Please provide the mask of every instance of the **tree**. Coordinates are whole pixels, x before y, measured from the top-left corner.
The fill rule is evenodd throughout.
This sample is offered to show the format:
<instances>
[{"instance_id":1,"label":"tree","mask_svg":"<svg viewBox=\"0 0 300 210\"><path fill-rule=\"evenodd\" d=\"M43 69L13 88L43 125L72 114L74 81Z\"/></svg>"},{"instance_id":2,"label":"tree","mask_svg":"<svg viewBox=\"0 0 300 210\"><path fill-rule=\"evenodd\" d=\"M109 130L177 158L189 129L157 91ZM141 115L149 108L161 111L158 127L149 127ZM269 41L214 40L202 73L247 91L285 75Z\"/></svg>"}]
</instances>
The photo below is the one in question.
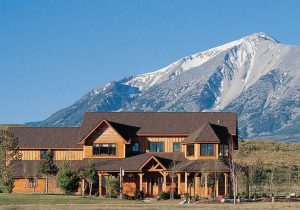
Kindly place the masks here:
<instances>
[{"instance_id":1,"label":"tree","mask_svg":"<svg viewBox=\"0 0 300 210\"><path fill-rule=\"evenodd\" d=\"M44 160L40 163L40 173L44 175L46 179L46 193L48 193L48 180L50 176L55 176L57 174L58 170L58 169L53 160L54 155L51 150L48 150L46 155L46 159Z\"/></svg>"},{"instance_id":2,"label":"tree","mask_svg":"<svg viewBox=\"0 0 300 210\"><path fill-rule=\"evenodd\" d=\"M14 137L15 136L11 133L7 131L0 130L0 185L1 183L3 189L2 190L6 192L11 193L13 189L14 179L13 180L14 170L14 162L19 160L21 159L21 155L18 149L18 139Z\"/></svg>"},{"instance_id":3,"label":"tree","mask_svg":"<svg viewBox=\"0 0 300 210\"><path fill-rule=\"evenodd\" d=\"M84 179L88 182L89 186L89 194L91 197L93 185L97 180L97 175L95 167L95 163L91 161L89 161L86 166L83 172Z\"/></svg>"},{"instance_id":4,"label":"tree","mask_svg":"<svg viewBox=\"0 0 300 210\"><path fill-rule=\"evenodd\" d=\"M105 178L105 182L106 192L107 196L111 198L112 197L113 197L117 196L119 188L119 182L117 178L111 175L106 177Z\"/></svg>"},{"instance_id":5,"label":"tree","mask_svg":"<svg viewBox=\"0 0 300 210\"><path fill-rule=\"evenodd\" d=\"M72 168L70 162L66 161L64 162L63 162L58 171L57 176L58 184L59 186L65 194L73 194L77 191L78 187L79 178L78 174L76 170Z\"/></svg>"},{"instance_id":6,"label":"tree","mask_svg":"<svg viewBox=\"0 0 300 210\"><path fill-rule=\"evenodd\" d=\"M234 148L234 144L232 139L231 138L228 142L229 145L228 146L228 163L230 171L230 177L232 185L233 199L235 205L236 203L237 190L236 187L236 172L234 160L233 155Z\"/></svg>"}]
</instances>

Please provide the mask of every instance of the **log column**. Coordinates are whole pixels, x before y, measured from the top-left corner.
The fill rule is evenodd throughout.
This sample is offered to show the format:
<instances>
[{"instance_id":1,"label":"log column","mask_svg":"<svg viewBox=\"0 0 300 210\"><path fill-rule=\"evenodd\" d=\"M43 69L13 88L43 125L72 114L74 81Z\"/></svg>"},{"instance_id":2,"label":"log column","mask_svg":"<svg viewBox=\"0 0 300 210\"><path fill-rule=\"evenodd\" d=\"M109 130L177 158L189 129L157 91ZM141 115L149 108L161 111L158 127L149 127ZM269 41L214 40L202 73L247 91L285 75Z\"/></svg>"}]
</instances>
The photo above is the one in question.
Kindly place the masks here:
<instances>
[{"instance_id":1,"label":"log column","mask_svg":"<svg viewBox=\"0 0 300 210\"><path fill-rule=\"evenodd\" d=\"M179 173L177 174L178 180L177 188L178 192L179 196L181 193L181 188L180 190L181 184L181 173Z\"/></svg>"},{"instance_id":2,"label":"log column","mask_svg":"<svg viewBox=\"0 0 300 210\"><path fill-rule=\"evenodd\" d=\"M162 176L163 174L163 182L162 191L165 192L167 191L166 184L167 173L165 172L163 172Z\"/></svg>"},{"instance_id":3,"label":"log column","mask_svg":"<svg viewBox=\"0 0 300 210\"><path fill-rule=\"evenodd\" d=\"M140 173L138 174L139 176L139 190L142 191L143 177L144 173Z\"/></svg>"},{"instance_id":4,"label":"log column","mask_svg":"<svg viewBox=\"0 0 300 210\"><path fill-rule=\"evenodd\" d=\"M228 174L226 173L224 173L224 181L225 189L224 194L227 195L228 193Z\"/></svg>"},{"instance_id":5,"label":"log column","mask_svg":"<svg viewBox=\"0 0 300 210\"><path fill-rule=\"evenodd\" d=\"M101 198L102 194L102 173L100 172L98 172L99 186L99 195Z\"/></svg>"},{"instance_id":6,"label":"log column","mask_svg":"<svg viewBox=\"0 0 300 210\"><path fill-rule=\"evenodd\" d=\"M204 174L205 180L205 190L204 195L207 196L208 196L208 174L206 173Z\"/></svg>"},{"instance_id":7,"label":"log column","mask_svg":"<svg viewBox=\"0 0 300 210\"><path fill-rule=\"evenodd\" d=\"M85 179L82 179L81 182L81 192L83 196L85 193Z\"/></svg>"},{"instance_id":8,"label":"log column","mask_svg":"<svg viewBox=\"0 0 300 210\"><path fill-rule=\"evenodd\" d=\"M185 171L185 193L188 193L188 177L189 173L186 173Z\"/></svg>"},{"instance_id":9,"label":"log column","mask_svg":"<svg viewBox=\"0 0 300 210\"><path fill-rule=\"evenodd\" d=\"M216 197L219 196L219 179L217 175L216 179L215 188Z\"/></svg>"},{"instance_id":10,"label":"log column","mask_svg":"<svg viewBox=\"0 0 300 210\"><path fill-rule=\"evenodd\" d=\"M195 193L199 195L201 193L200 186L200 177L198 176L195 177L195 182L196 192Z\"/></svg>"}]
</instances>

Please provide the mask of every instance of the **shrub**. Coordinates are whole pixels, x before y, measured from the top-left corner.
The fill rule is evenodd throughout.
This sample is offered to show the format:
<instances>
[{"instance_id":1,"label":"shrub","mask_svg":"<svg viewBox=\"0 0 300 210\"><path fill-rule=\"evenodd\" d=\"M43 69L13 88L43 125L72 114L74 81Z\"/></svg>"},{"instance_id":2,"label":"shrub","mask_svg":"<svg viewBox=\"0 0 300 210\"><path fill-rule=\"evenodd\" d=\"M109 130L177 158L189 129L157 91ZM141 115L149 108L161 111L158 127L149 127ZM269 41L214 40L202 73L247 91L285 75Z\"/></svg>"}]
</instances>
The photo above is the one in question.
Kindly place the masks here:
<instances>
[{"instance_id":1,"label":"shrub","mask_svg":"<svg viewBox=\"0 0 300 210\"><path fill-rule=\"evenodd\" d=\"M127 194L123 194L122 197L123 199L127 200L131 200L131 197Z\"/></svg>"},{"instance_id":2,"label":"shrub","mask_svg":"<svg viewBox=\"0 0 300 210\"><path fill-rule=\"evenodd\" d=\"M162 192L159 194L159 198L163 200L171 199L170 198L170 193L166 192Z\"/></svg>"},{"instance_id":3,"label":"shrub","mask_svg":"<svg viewBox=\"0 0 300 210\"><path fill-rule=\"evenodd\" d=\"M174 199L181 199L181 195L176 192L175 194L174 192Z\"/></svg>"},{"instance_id":4,"label":"shrub","mask_svg":"<svg viewBox=\"0 0 300 210\"><path fill-rule=\"evenodd\" d=\"M144 192L139 190L138 188L135 192L134 198L138 200L142 200L146 197L145 196Z\"/></svg>"},{"instance_id":5,"label":"shrub","mask_svg":"<svg viewBox=\"0 0 300 210\"><path fill-rule=\"evenodd\" d=\"M73 194L77 191L79 178L77 171L72 168L69 162L64 162L60 168L59 167L59 171L57 175L58 180L58 184L59 186L65 194Z\"/></svg>"},{"instance_id":6,"label":"shrub","mask_svg":"<svg viewBox=\"0 0 300 210\"><path fill-rule=\"evenodd\" d=\"M231 198L230 194L226 194L222 197L225 199L230 199Z\"/></svg>"},{"instance_id":7,"label":"shrub","mask_svg":"<svg viewBox=\"0 0 300 210\"><path fill-rule=\"evenodd\" d=\"M184 198L185 200L189 200L189 193L184 193Z\"/></svg>"}]
</instances>

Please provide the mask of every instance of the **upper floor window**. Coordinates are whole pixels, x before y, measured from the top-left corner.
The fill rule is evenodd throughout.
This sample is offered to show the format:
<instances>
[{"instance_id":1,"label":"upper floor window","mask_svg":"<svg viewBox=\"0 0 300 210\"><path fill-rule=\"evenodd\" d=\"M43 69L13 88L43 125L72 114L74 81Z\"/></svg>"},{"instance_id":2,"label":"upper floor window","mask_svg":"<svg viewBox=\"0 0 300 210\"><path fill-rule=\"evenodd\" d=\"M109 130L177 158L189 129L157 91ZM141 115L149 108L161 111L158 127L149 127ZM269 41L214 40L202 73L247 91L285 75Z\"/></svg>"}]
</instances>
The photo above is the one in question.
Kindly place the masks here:
<instances>
[{"instance_id":1,"label":"upper floor window","mask_svg":"<svg viewBox=\"0 0 300 210\"><path fill-rule=\"evenodd\" d=\"M215 152L214 151L214 144L201 144L200 147L200 156L214 156Z\"/></svg>"},{"instance_id":2,"label":"upper floor window","mask_svg":"<svg viewBox=\"0 0 300 210\"><path fill-rule=\"evenodd\" d=\"M173 152L180 152L180 143L173 143Z\"/></svg>"},{"instance_id":3,"label":"upper floor window","mask_svg":"<svg viewBox=\"0 0 300 210\"><path fill-rule=\"evenodd\" d=\"M194 144L187 144L186 147L186 156L194 156Z\"/></svg>"},{"instance_id":4,"label":"upper floor window","mask_svg":"<svg viewBox=\"0 0 300 210\"><path fill-rule=\"evenodd\" d=\"M45 150L41 150L40 153L40 159L43 160L47 158L47 152L49 151Z\"/></svg>"},{"instance_id":5,"label":"upper floor window","mask_svg":"<svg viewBox=\"0 0 300 210\"><path fill-rule=\"evenodd\" d=\"M228 145L223 144L219 144L219 155L220 157L224 157L228 156Z\"/></svg>"},{"instance_id":6,"label":"upper floor window","mask_svg":"<svg viewBox=\"0 0 300 210\"><path fill-rule=\"evenodd\" d=\"M163 152L163 148L164 150L163 146L163 142L150 142L150 152Z\"/></svg>"},{"instance_id":7,"label":"upper floor window","mask_svg":"<svg viewBox=\"0 0 300 210\"><path fill-rule=\"evenodd\" d=\"M132 144L132 152L140 152L140 143L136 142Z\"/></svg>"},{"instance_id":8,"label":"upper floor window","mask_svg":"<svg viewBox=\"0 0 300 210\"><path fill-rule=\"evenodd\" d=\"M93 155L116 155L116 144L93 144Z\"/></svg>"}]
</instances>

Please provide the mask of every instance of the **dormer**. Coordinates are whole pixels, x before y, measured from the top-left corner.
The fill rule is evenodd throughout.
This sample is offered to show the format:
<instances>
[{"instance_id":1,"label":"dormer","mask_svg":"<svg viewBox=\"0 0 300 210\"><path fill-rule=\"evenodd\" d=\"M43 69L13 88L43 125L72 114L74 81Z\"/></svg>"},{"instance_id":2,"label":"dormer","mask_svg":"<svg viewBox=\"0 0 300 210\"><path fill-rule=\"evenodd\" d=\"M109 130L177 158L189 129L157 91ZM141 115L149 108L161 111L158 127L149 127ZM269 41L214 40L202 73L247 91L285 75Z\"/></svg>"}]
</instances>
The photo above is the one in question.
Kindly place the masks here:
<instances>
[{"instance_id":1,"label":"dormer","mask_svg":"<svg viewBox=\"0 0 300 210\"><path fill-rule=\"evenodd\" d=\"M111 122L105 119L103 119L89 132L84 137L78 144L83 144L83 157L86 158L126 158L126 145L129 145L131 142L130 135L135 132L136 129L133 129L133 127Z\"/></svg>"},{"instance_id":2,"label":"dormer","mask_svg":"<svg viewBox=\"0 0 300 210\"><path fill-rule=\"evenodd\" d=\"M220 155L218 150L221 149L222 151L222 155L225 154L224 151L227 147L223 145L228 145L229 134L227 128L223 126L207 123L200 127L185 139L181 142L184 146L185 157L190 160L201 160L205 159L209 160L218 159Z\"/></svg>"}]
</instances>

